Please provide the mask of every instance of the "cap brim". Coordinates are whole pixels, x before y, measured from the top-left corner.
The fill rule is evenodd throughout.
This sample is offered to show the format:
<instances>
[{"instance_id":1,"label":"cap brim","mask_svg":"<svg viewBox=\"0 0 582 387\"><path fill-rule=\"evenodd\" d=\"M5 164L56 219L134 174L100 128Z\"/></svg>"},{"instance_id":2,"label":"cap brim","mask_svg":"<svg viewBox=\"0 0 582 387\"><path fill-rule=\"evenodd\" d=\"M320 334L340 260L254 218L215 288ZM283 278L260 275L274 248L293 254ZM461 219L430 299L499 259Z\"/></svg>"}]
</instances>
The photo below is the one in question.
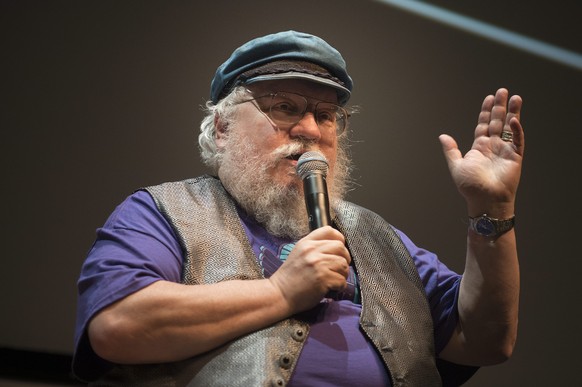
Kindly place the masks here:
<instances>
[{"instance_id":1,"label":"cap brim","mask_svg":"<svg viewBox=\"0 0 582 387\"><path fill-rule=\"evenodd\" d=\"M338 104L344 105L349 99L351 94L350 90L329 79L320 77L310 74L292 71L284 73L270 74L261 75L244 80L244 84L249 84L262 81L280 80L297 79L302 79L311 81L320 84L331 87L337 90L338 94Z\"/></svg>"}]
</instances>

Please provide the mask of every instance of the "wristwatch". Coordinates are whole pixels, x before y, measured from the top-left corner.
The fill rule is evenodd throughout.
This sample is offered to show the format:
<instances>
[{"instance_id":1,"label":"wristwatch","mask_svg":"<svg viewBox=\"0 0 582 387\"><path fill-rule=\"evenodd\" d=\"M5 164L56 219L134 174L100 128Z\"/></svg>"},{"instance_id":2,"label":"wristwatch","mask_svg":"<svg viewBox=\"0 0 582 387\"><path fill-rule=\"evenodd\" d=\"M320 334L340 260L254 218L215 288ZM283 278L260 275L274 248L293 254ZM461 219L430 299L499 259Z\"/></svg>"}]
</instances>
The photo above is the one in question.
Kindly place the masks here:
<instances>
[{"instance_id":1,"label":"wristwatch","mask_svg":"<svg viewBox=\"0 0 582 387\"><path fill-rule=\"evenodd\" d=\"M495 237L500 235L508 231L514 227L515 223L515 215L510 218L502 220L490 217L486 214L476 217L469 217L469 227L478 234L483 236L490 237Z\"/></svg>"}]
</instances>

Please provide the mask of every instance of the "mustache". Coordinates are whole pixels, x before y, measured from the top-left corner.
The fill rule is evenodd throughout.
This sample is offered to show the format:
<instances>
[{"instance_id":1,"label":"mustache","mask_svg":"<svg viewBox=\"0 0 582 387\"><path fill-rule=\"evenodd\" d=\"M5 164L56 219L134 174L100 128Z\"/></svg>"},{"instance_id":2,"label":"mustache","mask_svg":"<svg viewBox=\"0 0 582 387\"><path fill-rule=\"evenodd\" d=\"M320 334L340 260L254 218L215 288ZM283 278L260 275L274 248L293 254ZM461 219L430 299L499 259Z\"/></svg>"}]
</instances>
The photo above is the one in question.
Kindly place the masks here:
<instances>
[{"instance_id":1,"label":"mustache","mask_svg":"<svg viewBox=\"0 0 582 387\"><path fill-rule=\"evenodd\" d=\"M302 154L309 151L316 150L316 141L307 139L299 139L291 142L287 144L284 144L278 147L271 152L270 157L271 161L274 163L283 159L290 158L298 158Z\"/></svg>"}]
</instances>

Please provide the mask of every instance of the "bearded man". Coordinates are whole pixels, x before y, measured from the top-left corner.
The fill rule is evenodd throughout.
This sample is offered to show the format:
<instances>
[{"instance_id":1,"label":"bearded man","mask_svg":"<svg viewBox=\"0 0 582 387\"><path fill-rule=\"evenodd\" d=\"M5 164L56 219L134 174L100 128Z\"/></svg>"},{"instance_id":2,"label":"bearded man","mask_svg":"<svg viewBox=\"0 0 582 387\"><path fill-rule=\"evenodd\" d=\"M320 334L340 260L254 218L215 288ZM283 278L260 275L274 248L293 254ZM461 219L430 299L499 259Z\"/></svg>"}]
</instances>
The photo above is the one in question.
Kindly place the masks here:
<instances>
[{"instance_id":1,"label":"bearded man","mask_svg":"<svg viewBox=\"0 0 582 387\"><path fill-rule=\"evenodd\" d=\"M79 306L73 370L78 377L95 385L199 386L433 386L461 384L480 366L499 363L510 357L516 340L519 281L513 214L525 137L519 121L521 99L502 89L484 99L471 151L463 157L451 136L439 137L453 178L466 201L471 225L468 232L467 265L462 276L451 271L433 254L414 245L407 236L370 211L344 200L350 168L346 145L349 114L346 107L353 85L340 52L318 37L292 30L253 39L237 49L216 71L199 139L202 158L215 174L161 185L138 190L119 206L99 231L79 278ZM332 224L311 230L307 215L302 182L296 171L299 158L308 152L317 152L329 165L328 179Z\"/></svg>"}]
</instances>

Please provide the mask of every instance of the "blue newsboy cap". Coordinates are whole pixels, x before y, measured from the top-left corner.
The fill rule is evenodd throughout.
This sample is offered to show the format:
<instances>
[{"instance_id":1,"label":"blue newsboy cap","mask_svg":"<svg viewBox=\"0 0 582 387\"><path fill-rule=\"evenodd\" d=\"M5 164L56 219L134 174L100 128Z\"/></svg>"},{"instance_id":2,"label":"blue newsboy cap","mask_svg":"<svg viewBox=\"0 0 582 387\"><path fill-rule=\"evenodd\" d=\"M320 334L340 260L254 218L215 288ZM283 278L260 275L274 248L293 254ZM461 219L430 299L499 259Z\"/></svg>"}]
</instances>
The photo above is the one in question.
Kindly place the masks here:
<instances>
[{"instance_id":1,"label":"blue newsboy cap","mask_svg":"<svg viewBox=\"0 0 582 387\"><path fill-rule=\"evenodd\" d=\"M235 50L226 62L219 66L211 83L211 99L215 104L236 86L264 80L285 79L305 79L333 87L338 91L338 101L342 106L348 101L354 84L347 72L345 60L338 51L321 38L310 34L293 31L285 31L256 38L244 44Z\"/></svg>"}]
</instances>

